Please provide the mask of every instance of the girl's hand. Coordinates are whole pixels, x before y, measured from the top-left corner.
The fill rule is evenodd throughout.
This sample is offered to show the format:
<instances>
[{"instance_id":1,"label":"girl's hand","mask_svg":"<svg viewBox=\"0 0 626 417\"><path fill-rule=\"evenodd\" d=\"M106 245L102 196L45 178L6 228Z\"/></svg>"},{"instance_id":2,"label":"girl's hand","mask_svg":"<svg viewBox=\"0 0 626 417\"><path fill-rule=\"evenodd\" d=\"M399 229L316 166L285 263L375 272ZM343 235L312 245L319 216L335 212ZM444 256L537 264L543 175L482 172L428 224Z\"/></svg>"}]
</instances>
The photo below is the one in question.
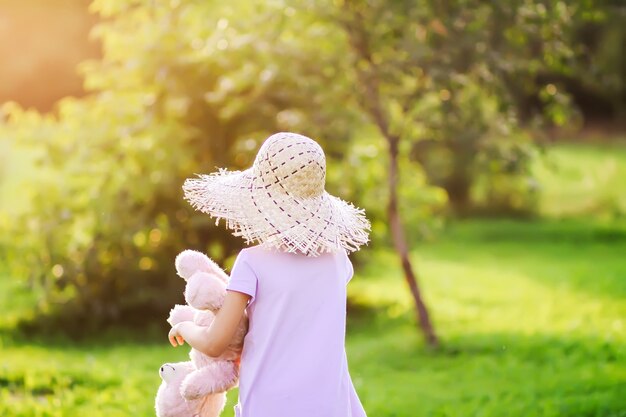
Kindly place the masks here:
<instances>
[{"instance_id":1,"label":"girl's hand","mask_svg":"<svg viewBox=\"0 0 626 417\"><path fill-rule=\"evenodd\" d=\"M172 346L176 347L179 345L183 345L185 341L184 340L184 339L180 333L179 326L182 323L179 323L173 327L170 331L168 335L168 337L169 341Z\"/></svg>"},{"instance_id":2,"label":"girl's hand","mask_svg":"<svg viewBox=\"0 0 626 417\"><path fill-rule=\"evenodd\" d=\"M232 339L244 314L245 309L251 297L250 295L235 291L227 291L222 307L217 313L213 321L209 327L196 325L193 321L184 321L177 324L170 330L168 337L171 344L175 347L187 343L193 348L211 357L217 357L224 353Z\"/></svg>"}]
</instances>

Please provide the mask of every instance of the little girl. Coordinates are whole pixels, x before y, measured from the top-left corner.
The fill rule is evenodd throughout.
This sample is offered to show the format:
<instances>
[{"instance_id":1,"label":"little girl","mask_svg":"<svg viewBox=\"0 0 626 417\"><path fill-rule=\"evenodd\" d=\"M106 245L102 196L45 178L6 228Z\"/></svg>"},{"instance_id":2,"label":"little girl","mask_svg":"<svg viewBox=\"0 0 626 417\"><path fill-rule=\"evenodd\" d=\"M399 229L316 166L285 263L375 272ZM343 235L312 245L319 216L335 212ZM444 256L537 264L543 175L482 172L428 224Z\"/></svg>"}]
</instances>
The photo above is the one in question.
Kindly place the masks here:
<instances>
[{"instance_id":1,"label":"little girl","mask_svg":"<svg viewBox=\"0 0 626 417\"><path fill-rule=\"evenodd\" d=\"M366 417L349 375L345 347L346 303L346 285L354 273L347 253L368 242L369 224L363 211L325 192L325 156L320 146L310 138L295 133L279 133L268 137L259 151L252 168L241 172L229 172L225 170L185 181L185 198L196 208L218 219L223 218L234 234L259 245L243 249L239 254L232 269L223 306L209 328L198 327L191 322L180 323L169 332L170 343L175 346L186 342L210 356L223 354L244 313L249 316L249 330L245 338L241 361L238 404L234 407L236 417Z\"/></svg>"}]
</instances>

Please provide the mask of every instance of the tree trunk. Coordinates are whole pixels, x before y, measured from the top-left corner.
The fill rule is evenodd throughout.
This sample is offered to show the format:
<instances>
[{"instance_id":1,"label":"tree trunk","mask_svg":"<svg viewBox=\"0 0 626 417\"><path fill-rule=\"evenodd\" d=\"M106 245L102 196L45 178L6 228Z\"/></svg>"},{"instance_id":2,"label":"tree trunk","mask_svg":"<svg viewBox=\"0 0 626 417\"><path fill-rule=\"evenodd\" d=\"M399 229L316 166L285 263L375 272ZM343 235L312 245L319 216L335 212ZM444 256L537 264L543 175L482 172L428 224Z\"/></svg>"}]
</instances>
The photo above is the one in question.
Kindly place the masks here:
<instances>
[{"instance_id":1,"label":"tree trunk","mask_svg":"<svg viewBox=\"0 0 626 417\"><path fill-rule=\"evenodd\" d=\"M410 260L408 247L401 219L399 214L398 205L397 187L398 181L398 143L399 139L394 137L387 137L389 148L389 165L388 182L389 188L388 217L390 224L390 229L394 246L400 258L405 277L416 307L417 320L425 337L427 344L432 347L436 347L440 344L432 324L428 310L424 302L417 282L417 278Z\"/></svg>"},{"instance_id":2,"label":"tree trunk","mask_svg":"<svg viewBox=\"0 0 626 417\"><path fill-rule=\"evenodd\" d=\"M432 347L438 347L439 341L434 330L427 308L422 298L415 273L409 257L409 251L398 209L398 148L400 137L391 133L388 120L383 109L379 88L379 79L376 65L373 60L369 48L367 36L362 32L364 26L358 11L354 10L349 2L343 2L343 8L347 16L352 16L354 20L342 20L342 25L347 34L351 46L357 56L369 65L369 71L355 65L355 69L359 82L363 88L365 97L362 105L364 109L370 116L389 145L389 164L388 183L389 187L388 218L394 247L400 258L405 277L416 307L417 321L425 337L427 344Z\"/></svg>"}]
</instances>

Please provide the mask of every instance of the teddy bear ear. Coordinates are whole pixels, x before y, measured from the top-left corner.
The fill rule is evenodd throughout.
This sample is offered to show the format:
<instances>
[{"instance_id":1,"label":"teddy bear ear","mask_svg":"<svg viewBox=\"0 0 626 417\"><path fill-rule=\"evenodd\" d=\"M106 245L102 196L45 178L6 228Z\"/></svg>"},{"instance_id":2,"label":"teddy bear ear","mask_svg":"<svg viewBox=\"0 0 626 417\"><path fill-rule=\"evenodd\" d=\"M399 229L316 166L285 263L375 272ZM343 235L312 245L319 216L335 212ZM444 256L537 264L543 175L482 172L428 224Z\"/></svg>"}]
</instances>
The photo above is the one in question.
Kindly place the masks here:
<instances>
[{"instance_id":1,"label":"teddy bear ear","mask_svg":"<svg viewBox=\"0 0 626 417\"><path fill-rule=\"evenodd\" d=\"M228 283L229 278L222 268L207 256L200 252L192 250L185 250L176 257L175 264L178 275L187 281L195 272L206 272L214 275L225 283Z\"/></svg>"},{"instance_id":2,"label":"teddy bear ear","mask_svg":"<svg viewBox=\"0 0 626 417\"><path fill-rule=\"evenodd\" d=\"M175 260L175 266L178 275L187 281L196 271L208 271L212 269L214 263L204 254L200 252L192 250L185 250L178 255Z\"/></svg>"},{"instance_id":3,"label":"teddy bear ear","mask_svg":"<svg viewBox=\"0 0 626 417\"><path fill-rule=\"evenodd\" d=\"M161 366L159 370L159 374L164 382L168 383L176 380L180 380L190 373L196 369L192 362L186 361L187 362L166 363Z\"/></svg>"},{"instance_id":4,"label":"teddy bear ear","mask_svg":"<svg viewBox=\"0 0 626 417\"><path fill-rule=\"evenodd\" d=\"M166 363L161 366L159 370L159 374L162 380L166 383L170 382L172 380L176 370L174 364L168 363Z\"/></svg>"}]
</instances>

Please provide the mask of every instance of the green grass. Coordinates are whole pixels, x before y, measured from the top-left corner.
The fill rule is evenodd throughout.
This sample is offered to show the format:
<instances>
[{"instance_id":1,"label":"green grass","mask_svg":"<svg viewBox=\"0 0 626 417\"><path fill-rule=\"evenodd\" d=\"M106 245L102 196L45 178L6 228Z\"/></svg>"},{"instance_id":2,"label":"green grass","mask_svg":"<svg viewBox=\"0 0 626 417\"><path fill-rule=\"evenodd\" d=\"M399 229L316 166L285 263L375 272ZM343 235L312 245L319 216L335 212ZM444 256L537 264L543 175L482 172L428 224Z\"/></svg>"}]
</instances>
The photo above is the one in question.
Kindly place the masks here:
<instances>
[{"instance_id":1,"label":"green grass","mask_svg":"<svg viewBox=\"0 0 626 417\"><path fill-rule=\"evenodd\" d=\"M425 348L415 325L413 307L396 258L388 249L371 247L358 259L369 261L357 267L357 275L349 285L350 301L347 348L352 378L370 417L626 417L626 222L623 217L626 190L622 184L626 171L626 148L615 145L559 145L534 167L545 190L540 209L547 219L533 222L497 220L466 221L452 225L436 240L415 248L413 255L423 290L444 347L436 352ZM73 344L63 337L31 340L10 332L18 320L31 314L37 295L0 272L0 394L0 416L153 416L153 399L160 381L157 371L161 363L186 359L187 349L171 349L163 335L139 342L140 335L108 333L94 340ZM231 417L237 393L232 390L224 416Z\"/></svg>"},{"instance_id":2,"label":"green grass","mask_svg":"<svg viewBox=\"0 0 626 417\"><path fill-rule=\"evenodd\" d=\"M553 222L472 221L454 225L437 241L417 249L413 257L423 276L423 287L444 345L441 351L426 350L415 328L410 299L394 255L384 250L371 250L371 260L350 284L351 304L347 347L353 381L370 416L391 417L438 416L555 416L626 416L626 263L622 256L626 251L626 229L604 227L575 221ZM164 333L162 342L131 342L129 337L103 336L102 341L73 345L66 341L29 341L3 335L0 363L0 416L152 416L153 397L160 382L156 371L162 362L184 360L187 350L168 347ZM232 416L231 406L237 397L233 390L224 416ZM26 302L26 297L12 306Z\"/></svg>"},{"instance_id":3,"label":"green grass","mask_svg":"<svg viewBox=\"0 0 626 417\"><path fill-rule=\"evenodd\" d=\"M573 222L530 223L498 221L455 224L442 240L423 246L414 258L423 276L423 287L444 344L443 352L425 352L414 328L410 298L392 253L377 252L374 260L350 288L358 309L378 306L375 314L355 319L357 324L348 341L352 369L368 411L375 416L626 416L626 262L622 259L626 249L626 231L607 234L605 228Z\"/></svg>"}]
</instances>

